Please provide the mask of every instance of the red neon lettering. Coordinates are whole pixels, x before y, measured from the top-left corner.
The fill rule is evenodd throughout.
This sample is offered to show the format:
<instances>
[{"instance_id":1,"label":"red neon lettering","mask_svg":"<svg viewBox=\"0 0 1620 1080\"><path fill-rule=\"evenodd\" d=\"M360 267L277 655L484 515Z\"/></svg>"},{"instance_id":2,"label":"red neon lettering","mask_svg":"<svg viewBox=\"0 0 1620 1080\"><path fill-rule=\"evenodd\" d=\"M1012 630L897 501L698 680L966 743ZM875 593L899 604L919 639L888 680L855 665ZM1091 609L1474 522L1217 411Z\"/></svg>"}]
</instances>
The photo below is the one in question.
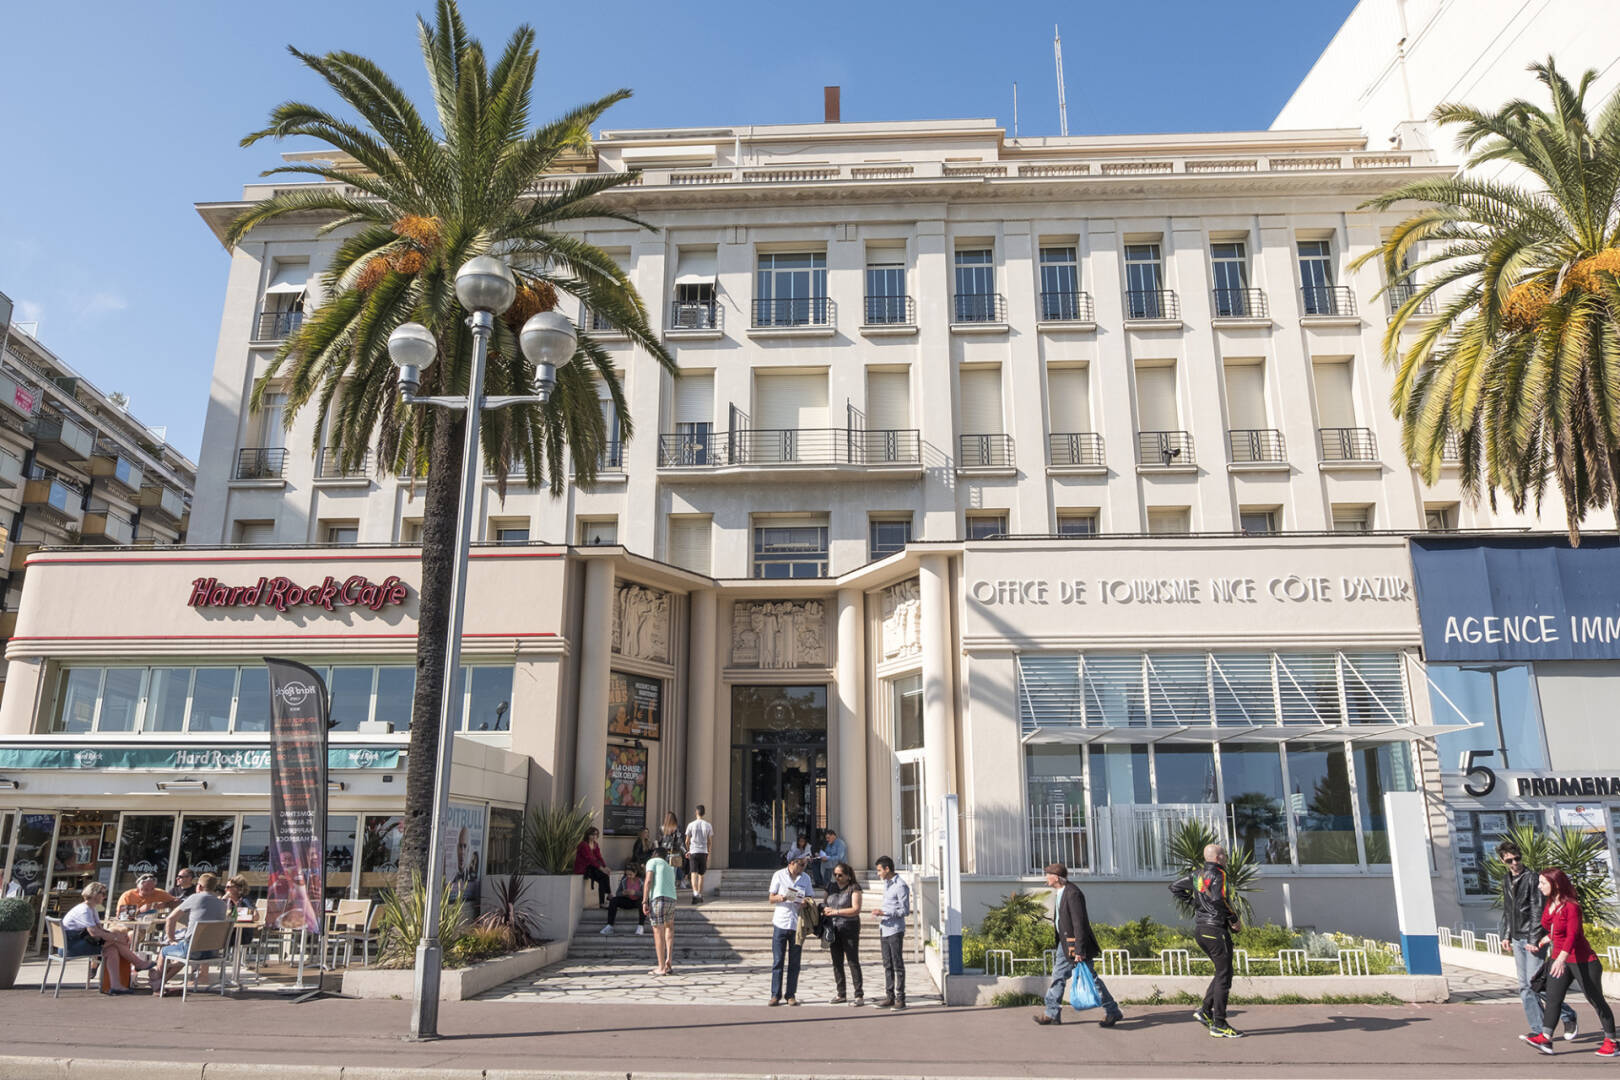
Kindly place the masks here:
<instances>
[{"instance_id":1,"label":"red neon lettering","mask_svg":"<svg viewBox=\"0 0 1620 1080\"><path fill-rule=\"evenodd\" d=\"M270 589L266 600L280 612L285 612L289 603L287 594L292 587L290 580L284 577L277 577L271 583Z\"/></svg>"},{"instance_id":2,"label":"red neon lettering","mask_svg":"<svg viewBox=\"0 0 1620 1080\"><path fill-rule=\"evenodd\" d=\"M367 579L359 574L346 579L339 595L340 602L348 607L360 602L360 595L367 584Z\"/></svg>"},{"instance_id":3,"label":"red neon lettering","mask_svg":"<svg viewBox=\"0 0 1620 1080\"><path fill-rule=\"evenodd\" d=\"M203 606L207 604L209 594L215 582L214 578L197 578L192 584L192 590L187 605L195 607Z\"/></svg>"}]
</instances>

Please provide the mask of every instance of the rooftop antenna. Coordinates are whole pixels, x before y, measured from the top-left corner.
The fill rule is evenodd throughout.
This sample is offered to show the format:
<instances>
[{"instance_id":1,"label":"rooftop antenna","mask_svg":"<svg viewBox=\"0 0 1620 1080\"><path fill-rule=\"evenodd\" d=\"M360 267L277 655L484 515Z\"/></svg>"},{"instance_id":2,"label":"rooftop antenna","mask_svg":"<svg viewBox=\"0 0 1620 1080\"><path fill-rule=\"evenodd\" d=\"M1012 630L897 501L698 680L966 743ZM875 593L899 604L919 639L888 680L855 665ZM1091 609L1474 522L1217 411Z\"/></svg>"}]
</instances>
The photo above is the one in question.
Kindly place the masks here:
<instances>
[{"instance_id":1,"label":"rooftop antenna","mask_svg":"<svg viewBox=\"0 0 1620 1080\"><path fill-rule=\"evenodd\" d=\"M1068 129L1063 67L1061 48L1061 38L1056 23L1054 29L1054 52L1057 80L1058 102L1060 118L1060 134L1065 137L1069 134Z\"/></svg>"},{"instance_id":2,"label":"rooftop antenna","mask_svg":"<svg viewBox=\"0 0 1620 1080\"><path fill-rule=\"evenodd\" d=\"M1012 85L1013 97L1013 133L1015 140L1019 134L1018 111L1018 86L1015 80Z\"/></svg>"}]
</instances>

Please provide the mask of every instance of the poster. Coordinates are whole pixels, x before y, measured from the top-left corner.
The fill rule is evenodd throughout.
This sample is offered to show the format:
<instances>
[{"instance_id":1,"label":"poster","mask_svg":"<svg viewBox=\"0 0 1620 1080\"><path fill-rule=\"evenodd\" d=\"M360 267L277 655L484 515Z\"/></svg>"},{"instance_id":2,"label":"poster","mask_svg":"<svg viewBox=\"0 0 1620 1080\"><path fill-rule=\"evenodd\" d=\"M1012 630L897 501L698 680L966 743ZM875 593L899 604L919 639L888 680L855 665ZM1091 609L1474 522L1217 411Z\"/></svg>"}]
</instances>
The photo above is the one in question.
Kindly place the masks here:
<instances>
[{"instance_id":1,"label":"poster","mask_svg":"<svg viewBox=\"0 0 1620 1080\"><path fill-rule=\"evenodd\" d=\"M441 877L450 895L462 897L476 910L480 895L480 877L485 841L485 809L482 803L464 803L452 801L448 805L442 834L443 862Z\"/></svg>"},{"instance_id":2,"label":"poster","mask_svg":"<svg viewBox=\"0 0 1620 1080\"><path fill-rule=\"evenodd\" d=\"M646 824L647 785L649 754L645 746L608 746L603 823L604 835L636 835Z\"/></svg>"},{"instance_id":3,"label":"poster","mask_svg":"<svg viewBox=\"0 0 1620 1080\"><path fill-rule=\"evenodd\" d=\"M1459 867L1465 871L1478 869L1478 858L1476 852L1459 850L1456 854L1456 860Z\"/></svg>"},{"instance_id":4,"label":"poster","mask_svg":"<svg viewBox=\"0 0 1620 1080\"><path fill-rule=\"evenodd\" d=\"M1506 813L1495 812L1491 813L1482 813L1478 815L1479 831L1482 835L1489 837L1506 834L1508 830L1508 818Z\"/></svg>"},{"instance_id":5,"label":"poster","mask_svg":"<svg viewBox=\"0 0 1620 1080\"><path fill-rule=\"evenodd\" d=\"M325 682L313 670L292 661L266 658L270 690L271 846L273 854L267 891L266 925L288 930L323 931L321 910L324 893L324 843L327 821L327 729L329 701Z\"/></svg>"},{"instance_id":6,"label":"poster","mask_svg":"<svg viewBox=\"0 0 1620 1080\"><path fill-rule=\"evenodd\" d=\"M608 731L609 737L632 738L658 740L660 736L662 682L656 679L615 671L610 673Z\"/></svg>"}]
</instances>

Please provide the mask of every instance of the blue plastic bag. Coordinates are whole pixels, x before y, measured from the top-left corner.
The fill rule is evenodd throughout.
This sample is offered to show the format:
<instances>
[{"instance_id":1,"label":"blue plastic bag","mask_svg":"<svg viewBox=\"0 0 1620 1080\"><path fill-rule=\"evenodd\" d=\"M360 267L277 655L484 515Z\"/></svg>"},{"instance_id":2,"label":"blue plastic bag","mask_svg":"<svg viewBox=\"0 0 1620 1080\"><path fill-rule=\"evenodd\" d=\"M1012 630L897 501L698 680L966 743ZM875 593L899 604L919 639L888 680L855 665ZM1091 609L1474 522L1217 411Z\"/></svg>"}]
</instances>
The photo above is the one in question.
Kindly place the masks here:
<instances>
[{"instance_id":1,"label":"blue plastic bag","mask_svg":"<svg viewBox=\"0 0 1620 1080\"><path fill-rule=\"evenodd\" d=\"M1097 991L1095 977L1088 963L1078 962L1075 968L1070 986L1069 1002L1075 1010L1082 1011L1099 1007L1101 1002Z\"/></svg>"}]
</instances>

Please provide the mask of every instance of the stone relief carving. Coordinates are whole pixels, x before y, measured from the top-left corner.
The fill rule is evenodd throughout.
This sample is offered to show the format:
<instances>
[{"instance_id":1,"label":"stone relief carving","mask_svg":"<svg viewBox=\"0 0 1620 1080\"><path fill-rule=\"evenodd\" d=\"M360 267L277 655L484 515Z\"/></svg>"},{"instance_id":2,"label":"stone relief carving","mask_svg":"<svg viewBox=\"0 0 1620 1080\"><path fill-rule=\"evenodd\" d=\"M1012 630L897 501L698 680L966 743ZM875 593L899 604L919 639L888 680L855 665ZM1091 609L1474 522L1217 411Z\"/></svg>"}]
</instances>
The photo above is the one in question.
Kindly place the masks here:
<instances>
[{"instance_id":1,"label":"stone relief carving","mask_svg":"<svg viewBox=\"0 0 1620 1080\"><path fill-rule=\"evenodd\" d=\"M768 669L784 669L827 666L825 606L820 600L805 601L737 602L733 610L732 666Z\"/></svg>"},{"instance_id":2,"label":"stone relief carving","mask_svg":"<svg viewBox=\"0 0 1620 1080\"><path fill-rule=\"evenodd\" d=\"M614 602L612 650L622 656L664 662L669 660L669 625L670 599L668 593L630 582L617 583Z\"/></svg>"},{"instance_id":3,"label":"stone relief carving","mask_svg":"<svg viewBox=\"0 0 1620 1080\"><path fill-rule=\"evenodd\" d=\"M882 605L882 655L884 659L914 654L920 651L921 608L918 579L913 578L890 587L884 591Z\"/></svg>"}]
</instances>

